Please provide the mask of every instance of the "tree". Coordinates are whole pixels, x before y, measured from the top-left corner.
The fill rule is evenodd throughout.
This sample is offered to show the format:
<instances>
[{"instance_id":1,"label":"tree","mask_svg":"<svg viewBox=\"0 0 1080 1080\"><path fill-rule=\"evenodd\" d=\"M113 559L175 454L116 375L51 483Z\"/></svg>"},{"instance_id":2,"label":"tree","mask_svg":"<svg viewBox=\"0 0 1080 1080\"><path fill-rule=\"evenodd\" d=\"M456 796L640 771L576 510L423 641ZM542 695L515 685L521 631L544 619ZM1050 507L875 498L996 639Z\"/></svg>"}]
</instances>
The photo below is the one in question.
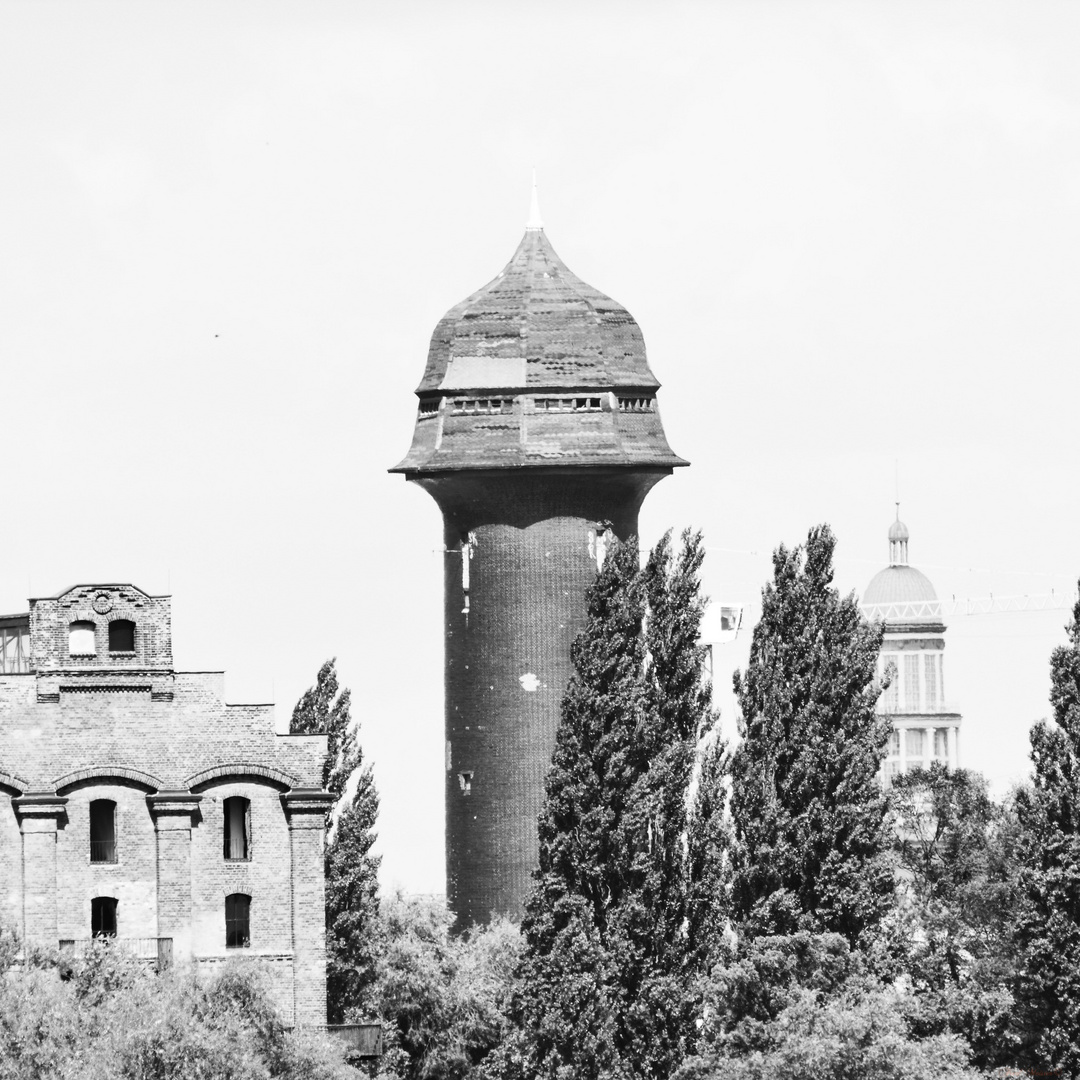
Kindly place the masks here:
<instances>
[{"instance_id":1,"label":"tree","mask_svg":"<svg viewBox=\"0 0 1080 1080\"><path fill-rule=\"evenodd\" d=\"M972 1048L975 1064L986 1068L1014 1062L1017 1048L1010 1028L1014 1005L1011 986L1015 971L1015 951L1012 945L1012 921L1016 906L1016 831L1010 813L989 798L986 782L979 774L935 765L896 777L890 793L901 915L907 924L904 935L908 945L905 968L921 1007L914 1029L922 1035L951 1031L964 1037Z\"/></svg>"},{"instance_id":2,"label":"tree","mask_svg":"<svg viewBox=\"0 0 1080 1080\"><path fill-rule=\"evenodd\" d=\"M1022 847L1025 857L1020 876L1021 901L1017 923L1017 939L1021 952L1017 982L1018 1016L1030 1064L1041 1069L1054 1068L1070 1073L1080 1072L1080 600L1066 629L1069 644L1055 648L1051 657L1051 686L1052 724L1042 720L1030 730L1031 754L1034 766L1033 785L1017 793L1017 810L1024 835Z\"/></svg>"},{"instance_id":3,"label":"tree","mask_svg":"<svg viewBox=\"0 0 1080 1080\"><path fill-rule=\"evenodd\" d=\"M334 658L321 666L315 686L307 690L295 707L290 728L293 733L326 732L328 745L323 768L323 785L339 800L327 821L328 834L325 855L327 982L327 1012L330 1023L341 1023L348 1015L363 1014L367 1005L366 994L375 977L374 930L378 909L378 869L382 858L372 853L379 802L370 764L364 765L358 725L351 721L349 688L339 690Z\"/></svg>"},{"instance_id":4,"label":"tree","mask_svg":"<svg viewBox=\"0 0 1080 1080\"><path fill-rule=\"evenodd\" d=\"M635 540L613 545L587 598L587 625L572 647L573 674L565 696L539 824L539 867L523 923L525 947L513 1009L518 1037L502 1050L491 1070L506 1075L550 1077L668 1076L684 1054L692 1019L685 991L687 972L687 918L686 799L697 738L712 721L709 689L702 684L698 630L703 606L697 577L702 558L701 536L685 534L678 558L673 557L669 536L662 539L642 572Z\"/></svg>"},{"instance_id":5,"label":"tree","mask_svg":"<svg viewBox=\"0 0 1080 1080\"><path fill-rule=\"evenodd\" d=\"M879 688L874 675L883 632L863 621L853 595L842 599L832 586L835 539L827 524L811 529L805 549L778 547L773 556L774 580L762 590L762 618L754 630L747 670L734 676L743 739L733 755L731 804L735 831L733 854L733 909L743 934L789 934L800 930L839 932L853 945L868 944L892 903L893 877L887 850L886 800L877 778L890 730L889 720L874 715Z\"/></svg>"},{"instance_id":6,"label":"tree","mask_svg":"<svg viewBox=\"0 0 1080 1080\"><path fill-rule=\"evenodd\" d=\"M452 917L445 905L393 896L382 907L377 928L378 950L375 981L369 993L373 1011L384 1024L384 1053L379 1076L396 1080L457 1080L467 1076L505 1036L507 1005L521 942L517 927L504 918L462 934L450 934Z\"/></svg>"}]
</instances>

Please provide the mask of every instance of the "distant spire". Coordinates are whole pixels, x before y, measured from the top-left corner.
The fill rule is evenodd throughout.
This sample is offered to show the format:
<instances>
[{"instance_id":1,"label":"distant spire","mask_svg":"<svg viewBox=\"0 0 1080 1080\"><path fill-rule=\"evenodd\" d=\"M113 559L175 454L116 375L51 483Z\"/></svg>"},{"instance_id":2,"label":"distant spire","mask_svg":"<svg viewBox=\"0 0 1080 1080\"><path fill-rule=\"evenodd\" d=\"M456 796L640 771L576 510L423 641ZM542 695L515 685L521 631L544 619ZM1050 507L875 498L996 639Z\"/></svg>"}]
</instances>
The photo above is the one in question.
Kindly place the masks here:
<instances>
[{"instance_id":1,"label":"distant spire","mask_svg":"<svg viewBox=\"0 0 1080 1080\"><path fill-rule=\"evenodd\" d=\"M526 230L543 230L543 224L540 213L538 199L536 179L536 170L533 168L531 202L529 218L526 224Z\"/></svg>"}]
</instances>

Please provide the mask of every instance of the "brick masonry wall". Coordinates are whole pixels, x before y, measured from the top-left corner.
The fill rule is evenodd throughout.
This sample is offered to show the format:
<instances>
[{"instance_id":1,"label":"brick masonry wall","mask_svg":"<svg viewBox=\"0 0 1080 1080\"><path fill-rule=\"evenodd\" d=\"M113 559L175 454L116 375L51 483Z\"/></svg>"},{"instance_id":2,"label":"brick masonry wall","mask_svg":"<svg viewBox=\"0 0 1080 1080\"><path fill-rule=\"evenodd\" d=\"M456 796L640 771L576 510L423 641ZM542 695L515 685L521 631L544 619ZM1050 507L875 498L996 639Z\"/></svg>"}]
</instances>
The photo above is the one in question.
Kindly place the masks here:
<instances>
[{"instance_id":1,"label":"brick masonry wall","mask_svg":"<svg viewBox=\"0 0 1080 1080\"><path fill-rule=\"evenodd\" d=\"M563 696L571 674L570 645L585 623L585 591L597 572L596 536L607 523L620 538L636 533L638 509L646 491L663 473L590 474L584 471L571 474L448 476L432 491L443 507L445 524L446 728L446 838L448 903L462 925L487 921L493 913L520 916L537 860L536 820L541 807ZM468 558L468 599L464 587L462 558Z\"/></svg>"},{"instance_id":2,"label":"brick masonry wall","mask_svg":"<svg viewBox=\"0 0 1080 1080\"><path fill-rule=\"evenodd\" d=\"M225 897L236 892L251 896L250 921L251 945L243 952L248 955L292 953L292 926L291 859L289 830L281 800L281 788L266 783L225 781L201 787L200 822L192 837L192 853L194 952L200 958L235 952L225 948ZM245 862L224 859L224 799L237 795L250 800L250 858Z\"/></svg>"},{"instance_id":3,"label":"brick masonry wall","mask_svg":"<svg viewBox=\"0 0 1080 1080\"><path fill-rule=\"evenodd\" d=\"M225 704L222 673L177 673L173 670L168 597L148 597L132 586L79 586L58 598L32 601L30 621L35 673L0 677L0 916L36 943L55 946L59 938L85 938L91 934L90 902L94 896L116 896L120 937L173 937L175 957L202 957L199 966L211 969L226 956L224 896L237 891L251 895L251 947L243 953L262 956L289 986L278 994L291 1021L296 999L302 999L308 1023L325 1022L322 858L303 858L297 871L314 878L293 891L293 844L281 796L292 789L318 795L327 737L276 735L272 706ZM252 800L250 863L225 863L221 801L233 793ZM89 802L104 797L117 803L117 864L89 863ZM70 621L94 621L96 656L89 658L68 656ZM135 651L119 654L108 651L108 621L119 616L135 620ZM302 917L319 925L303 936L304 957L294 965L295 895L319 905Z\"/></svg>"},{"instance_id":4,"label":"brick masonry wall","mask_svg":"<svg viewBox=\"0 0 1080 1080\"><path fill-rule=\"evenodd\" d=\"M67 791L66 821L57 832L57 861L62 870L57 879L57 933L59 938L88 938L91 934L91 899L100 896L116 897L118 932L126 937L152 937L158 934L155 831L143 788L111 782L103 784L83 783ZM97 799L108 799L116 803L116 863L91 863L89 803Z\"/></svg>"}]
</instances>

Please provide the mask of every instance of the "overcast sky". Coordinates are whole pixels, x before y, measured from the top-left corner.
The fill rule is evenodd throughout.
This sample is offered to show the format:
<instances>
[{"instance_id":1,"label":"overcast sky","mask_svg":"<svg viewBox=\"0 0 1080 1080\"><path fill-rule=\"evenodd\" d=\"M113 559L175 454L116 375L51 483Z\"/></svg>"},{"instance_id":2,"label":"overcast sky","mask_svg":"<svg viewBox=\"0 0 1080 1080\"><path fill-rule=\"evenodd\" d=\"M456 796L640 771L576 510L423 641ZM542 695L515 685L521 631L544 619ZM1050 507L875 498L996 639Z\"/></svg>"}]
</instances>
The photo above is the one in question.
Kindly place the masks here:
<instances>
[{"instance_id":1,"label":"overcast sky","mask_svg":"<svg viewBox=\"0 0 1080 1080\"><path fill-rule=\"evenodd\" d=\"M443 312L502 269L522 235L535 165L547 235L570 269L629 308L645 335L670 445L693 463L650 494L641 519L646 544L668 527L701 526L710 549L705 584L714 598L756 604L775 544L801 542L812 524L828 520L838 534L837 585L858 592L885 563L897 475L912 559L948 598L1073 592L1080 571L1077 430L1080 329L1080 4L1065 2L631 3L27 2L0 0L0 442L3 452L0 613L78 582L121 580L173 596L175 657L181 669L225 669L231 702L276 700L281 725L325 658L336 654L380 789L384 886L443 890L441 525L434 501L387 470L407 451L430 333ZM961 763L985 772L1000 791L1027 773L1027 728L1048 712L1048 659L1068 612L950 618L944 689L962 707ZM745 662L746 634L720 657L725 721L733 726L727 669Z\"/></svg>"}]
</instances>

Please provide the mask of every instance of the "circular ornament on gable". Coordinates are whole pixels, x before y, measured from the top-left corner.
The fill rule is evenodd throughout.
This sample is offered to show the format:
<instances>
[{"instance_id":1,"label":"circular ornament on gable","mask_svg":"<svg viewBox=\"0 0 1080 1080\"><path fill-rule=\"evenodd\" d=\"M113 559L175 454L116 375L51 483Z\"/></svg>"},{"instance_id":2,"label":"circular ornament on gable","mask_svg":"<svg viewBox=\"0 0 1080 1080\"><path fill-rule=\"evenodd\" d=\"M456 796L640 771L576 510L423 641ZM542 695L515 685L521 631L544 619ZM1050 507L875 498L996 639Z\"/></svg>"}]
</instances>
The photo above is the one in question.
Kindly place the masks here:
<instances>
[{"instance_id":1,"label":"circular ornament on gable","mask_svg":"<svg viewBox=\"0 0 1080 1080\"><path fill-rule=\"evenodd\" d=\"M113 604L112 598L106 593L99 593L95 598L92 606L97 613L103 615L112 610Z\"/></svg>"}]
</instances>

